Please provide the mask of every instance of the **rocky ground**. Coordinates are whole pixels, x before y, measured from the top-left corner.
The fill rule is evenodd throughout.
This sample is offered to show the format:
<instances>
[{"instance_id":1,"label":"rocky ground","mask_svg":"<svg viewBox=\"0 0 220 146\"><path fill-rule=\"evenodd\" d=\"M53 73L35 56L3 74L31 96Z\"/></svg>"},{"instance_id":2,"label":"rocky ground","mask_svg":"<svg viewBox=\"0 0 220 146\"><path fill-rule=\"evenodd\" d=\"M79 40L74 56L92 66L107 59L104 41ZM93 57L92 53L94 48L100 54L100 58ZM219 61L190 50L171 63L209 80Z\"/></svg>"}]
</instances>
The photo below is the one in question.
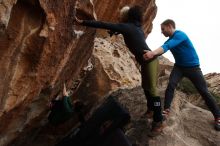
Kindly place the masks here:
<instances>
[{"instance_id":1,"label":"rocky ground","mask_svg":"<svg viewBox=\"0 0 220 146\"><path fill-rule=\"evenodd\" d=\"M185 94L180 92L176 93L175 100L173 104L171 114L169 118L166 122L166 126L162 134L156 137L152 138L148 137L150 130L151 120L150 120L143 116L147 109L146 106L146 101L141 88L139 87L130 90L124 90L118 91L117 95L119 100L129 111L131 115L131 122L126 128L126 134L131 142L139 146L200 146L220 146L220 133L215 131L213 128L213 118L210 112L201 108L195 106L185 100L184 99Z\"/></svg>"},{"instance_id":2,"label":"rocky ground","mask_svg":"<svg viewBox=\"0 0 220 146\"><path fill-rule=\"evenodd\" d=\"M172 107L171 113L168 120L165 122L166 126L162 133L159 136L152 138L148 136L151 126L151 120L146 118L144 115L147 109L146 104L147 102L144 95L141 87L137 87L132 89L122 89L112 93L113 96L121 103L124 108L128 110L131 116L131 120L129 124L125 126L125 133L131 143L137 146L220 146L220 133L213 129L213 118L210 112L206 110L199 107L195 106L187 101L184 93L180 92L176 92L174 101ZM36 128L35 132L29 133L29 137L20 137L16 142L16 140L11 144L14 146L26 146L31 144L33 146L48 146L53 145L62 139L67 134L63 131L67 131L74 128L69 124L77 119L74 118L69 121L63 125L56 127L46 124L40 128ZM161 94L165 93L161 90Z\"/></svg>"}]
</instances>

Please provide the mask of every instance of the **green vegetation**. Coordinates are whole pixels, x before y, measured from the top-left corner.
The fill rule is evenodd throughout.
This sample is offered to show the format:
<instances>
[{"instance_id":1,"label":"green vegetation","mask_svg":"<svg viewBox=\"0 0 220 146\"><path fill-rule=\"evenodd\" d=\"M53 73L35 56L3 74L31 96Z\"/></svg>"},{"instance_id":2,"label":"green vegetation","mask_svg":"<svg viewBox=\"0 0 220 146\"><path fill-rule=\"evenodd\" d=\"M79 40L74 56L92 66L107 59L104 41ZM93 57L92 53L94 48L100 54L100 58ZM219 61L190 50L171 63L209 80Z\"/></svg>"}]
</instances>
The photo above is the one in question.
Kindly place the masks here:
<instances>
[{"instance_id":1,"label":"green vegetation","mask_svg":"<svg viewBox=\"0 0 220 146\"><path fill-rule=\"evenodd\" d=\"M211 92L211 93L216 100L219 106L220 106L220 95L219 95L215 93Z\"/></svg>"},{"instance_id":2,"label":"green vegetation","mask_svg":"<svg viewBox=\"0 0 220 146\"><path fill-rule=\"evenodd\" d=\"M184 77L180 83L179 81L179 85L178 83L177 89L189 95L196 94L198 94L198 91L197 90L189 79L185 78ZM219 106L220 104L220 95L213 92L210 92L212 95L216 100L218 104Z\"/></svg>"},{"instance_id":3,"label":"green vegetation","mask_svg":"<svg viewBox=\"0 0 220 146\"><path fill-rule=\"evenodd\" d=\"M187 94L197 94L198 93L196 89L190 80L186 78L184 78L180 81L182 82L178 82L180 83L178 84L177 89L182 91L183 92Z\"/></svg>"}]
</instances>

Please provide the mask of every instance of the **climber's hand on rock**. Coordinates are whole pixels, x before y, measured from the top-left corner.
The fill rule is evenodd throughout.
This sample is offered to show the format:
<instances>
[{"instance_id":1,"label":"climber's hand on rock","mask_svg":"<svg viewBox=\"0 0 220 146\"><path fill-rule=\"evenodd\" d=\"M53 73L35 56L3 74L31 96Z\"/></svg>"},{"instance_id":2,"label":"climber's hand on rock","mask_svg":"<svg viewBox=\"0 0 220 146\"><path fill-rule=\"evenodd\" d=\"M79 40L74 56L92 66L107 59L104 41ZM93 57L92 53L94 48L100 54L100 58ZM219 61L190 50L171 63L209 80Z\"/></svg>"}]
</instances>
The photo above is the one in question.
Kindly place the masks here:
<instances>
[{"instance_id":1,"label":"climber's hand on rock","mask_svg":"<svg viewBox=\"0 0 220 146\"><path fill-rule=\"evenodd\" d=\"M76 15L75 18L76 22L81 23L79 24L83 23L83 20L82 20L78 18L77 17Z\"/></svg>"}]
</instances>

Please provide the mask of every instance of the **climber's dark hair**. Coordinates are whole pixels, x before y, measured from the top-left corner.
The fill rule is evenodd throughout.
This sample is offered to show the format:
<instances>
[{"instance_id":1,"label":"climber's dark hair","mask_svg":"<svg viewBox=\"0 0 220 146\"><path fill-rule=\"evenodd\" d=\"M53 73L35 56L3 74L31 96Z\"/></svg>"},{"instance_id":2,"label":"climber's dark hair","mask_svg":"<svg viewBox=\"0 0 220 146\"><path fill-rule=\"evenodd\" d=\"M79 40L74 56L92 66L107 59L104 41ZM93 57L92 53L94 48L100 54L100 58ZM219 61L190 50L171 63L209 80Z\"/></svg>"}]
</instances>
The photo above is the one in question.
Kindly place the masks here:
<instances>
[{"instance_id":1,"label":"climber's dark hair","mask_svg":"<svg viewBox=\"0 0 220 146\"><path fill-rule=\"evenodd\" d=\"M141 6L137 5L130 7L129 11L128 12L128 21L131 22L137 22L142 23L143 19L143 11Z\"/></svg>"}]
</instances>

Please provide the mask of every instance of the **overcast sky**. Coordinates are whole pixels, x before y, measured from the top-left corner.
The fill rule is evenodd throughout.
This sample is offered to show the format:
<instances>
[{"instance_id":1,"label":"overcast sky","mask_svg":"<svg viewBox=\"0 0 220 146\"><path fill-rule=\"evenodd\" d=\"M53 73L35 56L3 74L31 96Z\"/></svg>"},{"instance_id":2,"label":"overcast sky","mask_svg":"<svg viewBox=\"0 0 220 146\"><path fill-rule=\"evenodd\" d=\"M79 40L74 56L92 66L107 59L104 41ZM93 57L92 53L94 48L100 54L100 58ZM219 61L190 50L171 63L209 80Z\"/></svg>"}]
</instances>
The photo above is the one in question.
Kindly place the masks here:
<instances>
[{"instance_id":1,"label":"overcast sky","mask_svg":"<svg viewBox=\"0 0 220 146\"><path fill-rule=\"evenodd\" d=\"M164 37L160 29L160 25L164 20L169 18L173 19L176 23L176 29L184 31L188 35L192 42L199 56L200 60L201 68L204 74L210 73L212 72L216 72L220 73L220 31L220 15L219 0L211 0L207 1L203 0L155 0L158 8L157 16L153 22L153 30L149 35L147 39L147 43L152 50L154 50L163 44L167 38ZM166 53L163 55L173 62L175 62L170 51Z\"/></svg>"}]
</instances>

